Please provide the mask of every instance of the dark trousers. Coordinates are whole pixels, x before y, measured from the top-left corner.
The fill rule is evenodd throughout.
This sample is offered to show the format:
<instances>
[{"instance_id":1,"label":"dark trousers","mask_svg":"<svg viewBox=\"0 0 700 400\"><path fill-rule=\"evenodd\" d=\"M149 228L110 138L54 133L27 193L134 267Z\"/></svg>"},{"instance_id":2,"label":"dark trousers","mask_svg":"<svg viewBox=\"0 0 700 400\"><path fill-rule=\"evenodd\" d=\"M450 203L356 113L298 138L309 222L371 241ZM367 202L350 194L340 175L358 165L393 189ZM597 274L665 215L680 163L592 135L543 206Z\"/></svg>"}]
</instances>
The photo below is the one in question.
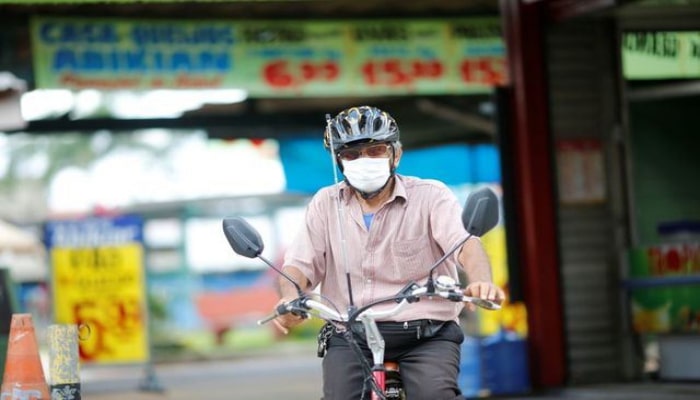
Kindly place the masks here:
<instances>
[{"instance_id":1,"label":"dark trousers","mask_svg":"<svg viewBox=\"0 0 700 400\"><path fill-rule=\"evenodd\" d=\"M458 386L457 379L459 374L460 358L460 345L464 338L461 328L454 321L444 323L439 329L427 329L411 326L406 329L400 324L387 325L380 323L380 330L386 343L385 360L398 361L406 395L408 400L443 400L464 399ZM335 334L329 339L327 352L323 361L323 400L360 400L363 395L363 372L357 355L351 348L346 339L340 334ZM368 348L361 332L357 332L354 336L367 359L372 364L371 352ZM363 399L370 399L369 391L367 387Z\"/></svg>"}]
</instances>

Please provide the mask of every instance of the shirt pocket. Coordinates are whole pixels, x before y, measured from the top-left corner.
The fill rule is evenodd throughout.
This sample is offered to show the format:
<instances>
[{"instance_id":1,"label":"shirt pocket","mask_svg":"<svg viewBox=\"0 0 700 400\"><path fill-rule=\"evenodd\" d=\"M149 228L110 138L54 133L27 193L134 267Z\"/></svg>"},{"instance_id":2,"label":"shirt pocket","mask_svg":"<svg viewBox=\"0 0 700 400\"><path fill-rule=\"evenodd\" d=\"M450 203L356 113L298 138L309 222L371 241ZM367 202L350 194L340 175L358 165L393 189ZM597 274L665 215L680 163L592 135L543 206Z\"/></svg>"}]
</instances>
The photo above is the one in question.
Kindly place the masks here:
<instances>
[{"instance_id":1,"label":"shirt pocket","mask_svg":"<svg viewBox=\"0 0 700 400\"><path fill-rule=\"evenodd\" d=\"M400 277L400 280L408 282L414 280L420 280L426 278L431 266L436 260L432 259L429 241L427 237L423 237L414 239L395 241L392 246L393 265L395 277Z\"/></svg>"}]
</instances>

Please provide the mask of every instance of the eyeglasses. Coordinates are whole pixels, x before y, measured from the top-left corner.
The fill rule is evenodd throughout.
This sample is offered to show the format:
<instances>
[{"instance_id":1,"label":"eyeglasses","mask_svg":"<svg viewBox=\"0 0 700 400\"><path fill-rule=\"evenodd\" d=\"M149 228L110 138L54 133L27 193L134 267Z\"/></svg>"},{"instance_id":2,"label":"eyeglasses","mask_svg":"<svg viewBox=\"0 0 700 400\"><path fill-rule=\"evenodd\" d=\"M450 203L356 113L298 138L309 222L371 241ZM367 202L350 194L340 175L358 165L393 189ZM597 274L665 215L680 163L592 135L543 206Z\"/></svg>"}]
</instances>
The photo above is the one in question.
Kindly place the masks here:
<instances>
[{"instance_id":1,"label":"eyeglasses","mask_svg":"<svg viewBox=\"0 0 700 400\"><path fill-rule=\"evenodd\" d=\"M374 158L378 158L387 155L390 145L386 143L379 143L381 144L376 144L362 147L345 149L342 150L337 153L339 158L346 161L350 161L355 160L359 158L363 155L367 157Z\"/></svg>"}]
</instances>

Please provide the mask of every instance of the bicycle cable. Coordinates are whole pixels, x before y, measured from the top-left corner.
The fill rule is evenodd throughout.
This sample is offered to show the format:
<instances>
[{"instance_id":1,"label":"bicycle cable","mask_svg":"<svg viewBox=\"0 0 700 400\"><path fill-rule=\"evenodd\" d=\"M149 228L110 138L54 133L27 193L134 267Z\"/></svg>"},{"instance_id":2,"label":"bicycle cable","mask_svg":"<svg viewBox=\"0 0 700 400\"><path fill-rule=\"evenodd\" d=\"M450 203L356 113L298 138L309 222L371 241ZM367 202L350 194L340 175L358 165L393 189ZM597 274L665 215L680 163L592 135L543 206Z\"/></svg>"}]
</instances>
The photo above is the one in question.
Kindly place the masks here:
<instances>
[{"instance_id":1,"label":"bicycle cable","mask_svg":"<svg viewBox=\"0 0 700 400\"><path fill-rule=\"evenodd\" d=\"M341 243L341 250L343 261L346 279L348 294L349 305L350 309L354 308L354 304L349 267L347 258L346 243L344 232L342 225L345 218L343 205L340 196L340 183L338 177L338 163L335 151L335 144L331 130L331 116L326 113L326 119L327 125L326 129L329 139L331 157L333 169L334 183L336 187L336 197L338 225L338 232Z\"/></svg>"}]
</instances>

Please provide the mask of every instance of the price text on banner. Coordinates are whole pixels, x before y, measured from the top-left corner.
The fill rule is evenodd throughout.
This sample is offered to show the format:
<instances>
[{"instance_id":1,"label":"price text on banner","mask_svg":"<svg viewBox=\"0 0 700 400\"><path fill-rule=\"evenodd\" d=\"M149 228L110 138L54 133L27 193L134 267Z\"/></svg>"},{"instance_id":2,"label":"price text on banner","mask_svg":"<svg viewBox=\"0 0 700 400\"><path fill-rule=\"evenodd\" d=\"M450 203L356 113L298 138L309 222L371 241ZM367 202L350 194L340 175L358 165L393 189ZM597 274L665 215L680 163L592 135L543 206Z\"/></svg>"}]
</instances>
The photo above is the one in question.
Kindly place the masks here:
<instances>
[{"instance_id":1,"label":"price text on banner","mask_svg":"<svg viewBox=\"0 0 700 400\"><path fill-rule=\"evenodd\" d=\"M482 93L490 91L493 86L505 84L507 80L500 26L497 18L385 21L378 20L358 21L167 21L63 18L38 17L33 19L31 33L37 86L42 88L99 89L155 89L240 88L257 97L288 96L327 96L350 95Z\"/></svg>"},{"instance_id":2,"label":"price text on banner","mask_svg":"<svg viewBox=\"0 0 700 400\"><path fill-rule=\"evenodd\" d=\"M51 252L55 318L57 322L82 326L81 330L80 353L81 360L88 362L109 363L146 362L148 358L147 317L145 313L143 246L138 242L121 242L124 236L111 225L96 226L92 220L83 225L75 225L67 229L63 227L53 229L54 237L72 240L78 239L75 246L57 243L52 247ZM84 239L88 235L97 239L88 244ZM113 231L99 232L105 226ZM116 226L120 230L124 232L124 226Z\"/></svg>"}]
</instances>

